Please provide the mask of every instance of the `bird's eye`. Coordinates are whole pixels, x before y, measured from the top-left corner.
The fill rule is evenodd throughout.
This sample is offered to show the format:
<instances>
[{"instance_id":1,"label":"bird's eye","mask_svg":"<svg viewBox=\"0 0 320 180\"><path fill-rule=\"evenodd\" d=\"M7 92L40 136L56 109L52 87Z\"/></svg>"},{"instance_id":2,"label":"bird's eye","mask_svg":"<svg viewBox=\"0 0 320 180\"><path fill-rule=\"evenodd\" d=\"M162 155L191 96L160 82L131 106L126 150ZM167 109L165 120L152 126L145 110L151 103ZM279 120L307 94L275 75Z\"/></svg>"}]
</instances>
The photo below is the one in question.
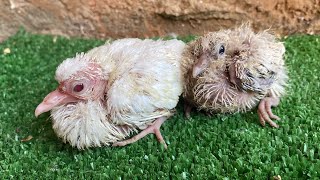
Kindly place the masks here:
<instances>
[{"instance_id":1,"label":"bird's eye","mask_svg":"<svg viewBox=\"0 0 320 180\"><path fill-rule=\"evenodd\" d=\"M84 89L84 85L82 84L78 84L74 86L73 91L76 92L80 92Z\"/></svg>"},{"instance_id":2,"label":"bird's eye","mask_svg":"<svg viewBox=\"0 0 320 180\"><path fill-rule=\"evenodd\" d=\"M221 45L219 49L219 54L222 55L225 53L225 49L224 45Z\"/></svg>"}]
</instances>

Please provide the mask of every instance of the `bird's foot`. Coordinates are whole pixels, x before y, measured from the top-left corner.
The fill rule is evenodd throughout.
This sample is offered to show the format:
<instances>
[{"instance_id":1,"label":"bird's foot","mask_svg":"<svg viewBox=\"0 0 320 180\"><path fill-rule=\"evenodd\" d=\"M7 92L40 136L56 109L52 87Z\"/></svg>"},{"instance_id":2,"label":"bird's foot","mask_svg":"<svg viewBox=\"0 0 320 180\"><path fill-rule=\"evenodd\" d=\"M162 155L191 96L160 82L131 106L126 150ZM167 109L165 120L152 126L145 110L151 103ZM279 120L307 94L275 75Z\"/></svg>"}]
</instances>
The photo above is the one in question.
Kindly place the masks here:
<instances>
[{"instance_id":1,"label":"bird's foot","mask_svg":"<svg viewBox=\"0 0 320 180\"><path fill-rule=\"evenodd\" d=\"M113 143L112 147L113 146L125 146L125 145L133 143L137 141L147 135L151 133L155 134L155 137L156 135L158 141L162 144L163 144L165 149L167 149L167 146L161 133L160 130L161 125L166 121L167 117L159 117L161 118L157 118L154 123L142 131L138 134L131 138L126 140Z\"/></svg>"},{"instance_id":2,"label":"bird's foot","mask_svg":"<svg viewBox=\"0 0 320 180\"><path fill-rule=\"evenodd\" d=\"M280 120L280 118L272 113L271 107L274 107L278 105L280 101L280 99L276 97L267 97L263 99L262 99L259 104L258 109L258 113L261 125L264 126L265 126L265 122L267 122L273 127L278 128L279 126L273 121L270 119Z\"/></svg>"},{"instance_id":3,"label":"bird's foot","mask_svg":"<svg viewBox=\"0 0 320 180\"><path fill-rule=\"evenodd\" d=\"M187 119L190 119L191 117L190 112L191 114L192 106L186 103L184 103L184 112Z\"/></svg>"}]
</instances>

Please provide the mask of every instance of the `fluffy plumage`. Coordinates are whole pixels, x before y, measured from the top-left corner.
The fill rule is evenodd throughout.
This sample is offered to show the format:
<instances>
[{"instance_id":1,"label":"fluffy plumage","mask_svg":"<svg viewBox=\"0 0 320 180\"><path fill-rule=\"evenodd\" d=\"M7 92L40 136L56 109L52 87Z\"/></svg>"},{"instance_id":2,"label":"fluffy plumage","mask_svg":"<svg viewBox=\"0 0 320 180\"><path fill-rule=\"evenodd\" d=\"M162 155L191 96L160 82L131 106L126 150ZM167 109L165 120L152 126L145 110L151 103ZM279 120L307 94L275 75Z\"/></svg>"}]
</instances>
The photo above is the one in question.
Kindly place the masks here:
<instances>
[{"instance_id":1,"label":"fluffy plumage","mask_svg":"<svg viewBox=\"0 0 320 180\"><path fill-rule=\"evenodd\" d=\"M244 25L233 30L224 30L209 33L190 43L184 52L182 65L185 82L185 90L183 95L189 106L186 106L186 115L190 116L191 105L206 111L222 113L231 113L250 110L259 104L258 112L261 124L264 125L266 120L274 128L279 126L270 119L280 119L271 112L271 106L276 106L279 102L279 98L284 95L285 91L286 82L288 78L283 58L285 49L282 43L277 41L275 37L266 31L255 33L251 30L249 26Z\"/></svg>"},{"instance_id":2,"label":"fluffy plumage","mask_svg":"<svg viewBox=\"0 0 320 180\"><path fill-rule=\"evenodd\" d=\"M56 79L59 83L58 89L47 96L44 100L38 107L36 111L36 116L51 109L51 114L53 122L53 128L57 135L65 141L80 149L91 147L114 144L116 146L122 146L134 142L149 133L153 133L157 135L158 140L164 143L163 139L159 131L161 125L167 117L171 116L175 107L182 92L182 76L180 64L181 55L185 45L182 41L176 40L162 41L164 40L142 40L129 38L115 41L93 49L86 53L82 53L73 58L66 59L56 70ZM131 139L121 142L132 133L140 130L146 130Z\"/></svg>"}]
</instances>

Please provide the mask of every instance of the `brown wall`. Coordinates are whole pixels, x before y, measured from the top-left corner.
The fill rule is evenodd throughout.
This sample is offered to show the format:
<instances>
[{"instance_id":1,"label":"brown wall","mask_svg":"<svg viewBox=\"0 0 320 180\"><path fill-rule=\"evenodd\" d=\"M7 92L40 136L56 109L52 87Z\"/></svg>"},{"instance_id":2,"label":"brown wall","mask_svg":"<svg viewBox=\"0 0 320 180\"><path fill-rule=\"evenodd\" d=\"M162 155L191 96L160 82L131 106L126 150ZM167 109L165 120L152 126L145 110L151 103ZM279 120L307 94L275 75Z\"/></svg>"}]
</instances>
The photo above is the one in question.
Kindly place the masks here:
<instances>
[{"instance_id":1,"label":"brown wall","mask_svg":"<svg viewBox=\"0 0 320 180\"><path fill-rule=\"evenodd\" d=\"M212 31L235 26L247 21L251 21L255 30L271 28L277 33L283 35L298 33L320 34L320 0L263 0L259 1L253 0L184 0L179 1L169 0L0 0L0 41L15 33L20 26L25 27L27 31L38 33L45 33L62 35L67 36L77 36L102 38L111 37L115 38L126 37L143 37L162 36L172 34L182 35L195 34L202 34L208 31Z\"/></svg>"}]
</instances>

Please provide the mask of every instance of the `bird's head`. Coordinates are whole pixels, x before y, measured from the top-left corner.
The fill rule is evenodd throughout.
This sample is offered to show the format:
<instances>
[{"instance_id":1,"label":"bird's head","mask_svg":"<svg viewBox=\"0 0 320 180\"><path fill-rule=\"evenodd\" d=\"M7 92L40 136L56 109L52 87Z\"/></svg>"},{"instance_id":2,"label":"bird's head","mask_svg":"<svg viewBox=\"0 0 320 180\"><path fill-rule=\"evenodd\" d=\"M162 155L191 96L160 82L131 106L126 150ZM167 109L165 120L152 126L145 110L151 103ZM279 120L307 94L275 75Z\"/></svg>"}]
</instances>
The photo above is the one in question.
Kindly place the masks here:
<instances>
[{"instance_id":1,"label":"bird's head","mask_svg":"<svg viewBox=\"0 0 320 180\"><path fill-rule=\"evenodd\" d=\"M285 50L283 44L277 41L273 35L265 31L258 33L254 33L249 25L243 25L233 30L223 30L210 33L197 40L193 55L198 58L197 59L194 64L192 74L194 78L206 70L209 71L216 71L220 74L223 70L230 83L242 90L259 92L272 84L275 78L275 75L278 70L274 64L279 64L282 60Z\"/></svg>"},{"instance_id":2,"label":"bird's head","mask_svg":"<svg viewBox=\"0 0 320 180\"><path fill-rule=\"evenodd\" d=\"M70 103L75 103L80 101L97 100L102 100L104 96L108 79L103 69L95 59L88 58L82 53L73 58L67 59L57 68L55 77L59 84L58 88L52 92L47 95L44 99L38 106L35 111L36 116L48 111L57 106L64 105Z\"/></svg>"},{"instance_id":3,"label":"bird's head","mask_svg":"<svg viewBox=\"0 0 320 180\"><path fill-rule=\"evenodd\" d=\"M206 70L211 64L215 64L215 63L224 61L226 59L227 51L227 44L229 37L228 38L228 33L224 31L218 31L220 32L209 33L206 35L200 38L195 42L192 54L196 57L196 60L193 66L192 73L193 78L195 78Z\"/></svg>"}]
</instances>

